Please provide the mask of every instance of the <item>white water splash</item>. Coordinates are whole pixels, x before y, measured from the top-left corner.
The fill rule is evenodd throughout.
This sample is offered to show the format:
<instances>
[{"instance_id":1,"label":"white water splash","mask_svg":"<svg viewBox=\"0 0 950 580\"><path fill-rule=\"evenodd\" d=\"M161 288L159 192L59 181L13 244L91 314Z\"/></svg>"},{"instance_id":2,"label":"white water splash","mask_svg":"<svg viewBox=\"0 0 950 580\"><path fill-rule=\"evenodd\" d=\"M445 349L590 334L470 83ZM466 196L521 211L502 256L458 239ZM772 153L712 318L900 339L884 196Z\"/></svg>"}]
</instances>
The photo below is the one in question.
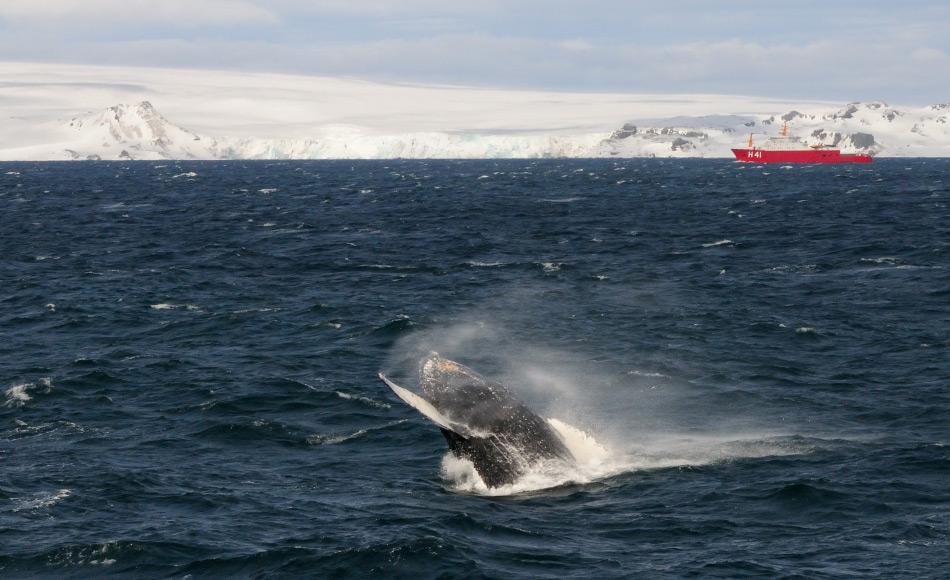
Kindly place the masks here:
<instances>
[{"instance_id":1,"label":"white water splash","mask_svg":"<svg viewBox=\"0 0 950 580\"><path fill-rule=\"evenodd\" d=\"M6 399L3 406L10 407L20 407L32 400L31 391L39 391L47 394L52 388L51 377L44 377L35 382L23 383L11 386L5 391Z\"/></svg>"},{"instance_id":2,"label":"white water splash","mask_svg":"<svg viewBox=\"0 0 950 580\"><path fill-rule=\"evenodd\" d=\"M623 368L630 379L618 380L616 367L606 371L574 354L526 343L509 335L500 324L493 324L494 313L481 308L476 319L417 333L400 341L394 351L392 367L411 364L435 350L444 353L478 353L478 360L495 360L496 377L502 384L518 386L516 393L544 417L559 417L548 421L575 457L575 463L556 460L532 464L517 481L505 486L488 488L470 461L460 460L448 451L442 459L442 477L447 490L489 496L519 495L570 485L585 485L623 474L645 470L692 467L739 459L807 453L812 450L792 433L755 428L755 417L730 417L728 412L720 412L721 420L704 432L696 425L682 426L683 410L679 408L680 400L694 392L672 376L647 368ZM516 294L518 306L523 306L522 294ZM630 388L616 389L617 383L628 384ZM495 303L507 308L505 301Z\"/></svg>"},{"instance_id":3,"label":"white water splash","mask_svg":"<svg viewBox=\"0 0 950 580\"><path fill-rule=\"evenodd\" d=\"M576 460L576 463L570 464L558 459L538 462L531 466L525 474L512 484L492 488L486 485L470 461L458 458L450 452L443 457L442 468L443 478L449 482L451 488L456 491L491 496L505 496L546 489L572 483L583 484L626 471L625 467L615 461L611 452L597 441L591 434L554 418L547 421L557 432Z\"/></svg>"},{"instance_id":4,"label":"white water splash","mask_svg":"<svg viewBox=\"0 0 950 580\"><path fill-rule=\"evenodd\" d=\"M457 458L450 452L443 457L441 471L442 477L453 491L489 496L508 496L540 491L567 485L583 485L630 472L698 466L746 458L756 458L803 454L813 451L814 446L782 435L688 436L667 435L653 438L621 450L605 446L590 433L557 419L549 418L548 422L557 432L576 460L572 465L556 459L533 464L525 474L512 484L492 488L486 485L470 461Z\"/></svg>"},{"instance_id":5,"label":"white water splash","mask_svg":"<svg viewBox=\"0 0 950 580\"><path fill-rule=\"evenodd\" d=\"M167 310L184 309L190 311L199 311L200 309L198 306L190 304L183 304L160 303L150 305L150 309L157 310Z\"/></svg>"}]
</instances>

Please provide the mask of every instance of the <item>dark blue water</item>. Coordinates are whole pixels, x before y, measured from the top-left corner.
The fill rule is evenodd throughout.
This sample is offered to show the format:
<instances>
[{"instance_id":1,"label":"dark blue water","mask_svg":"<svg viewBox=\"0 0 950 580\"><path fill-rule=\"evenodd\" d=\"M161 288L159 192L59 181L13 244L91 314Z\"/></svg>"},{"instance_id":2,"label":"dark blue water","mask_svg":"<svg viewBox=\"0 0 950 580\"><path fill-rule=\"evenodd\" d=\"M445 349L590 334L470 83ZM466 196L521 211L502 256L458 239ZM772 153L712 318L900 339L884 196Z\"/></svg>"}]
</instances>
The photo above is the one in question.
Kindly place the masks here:
<instances>
[{"instance_id":1,"label":"dark blue water","mask_svg":"<svg viewBox=\"0 0 950 580\"><path fill-rule=\"evenodd\" d=\"M754 167L724 161L608 161L1 164L0 172L0 577L70 577L589 577L946 578L950 558L950 160L879 160L870 166ZM409 381L414 355L431 348L506 381L536 408L588 431L613 454L613 472L493 498L467 491L441 469L446 446L438 430L393 396L374 376L382 369Z\"/></svg>"}]
</instances>

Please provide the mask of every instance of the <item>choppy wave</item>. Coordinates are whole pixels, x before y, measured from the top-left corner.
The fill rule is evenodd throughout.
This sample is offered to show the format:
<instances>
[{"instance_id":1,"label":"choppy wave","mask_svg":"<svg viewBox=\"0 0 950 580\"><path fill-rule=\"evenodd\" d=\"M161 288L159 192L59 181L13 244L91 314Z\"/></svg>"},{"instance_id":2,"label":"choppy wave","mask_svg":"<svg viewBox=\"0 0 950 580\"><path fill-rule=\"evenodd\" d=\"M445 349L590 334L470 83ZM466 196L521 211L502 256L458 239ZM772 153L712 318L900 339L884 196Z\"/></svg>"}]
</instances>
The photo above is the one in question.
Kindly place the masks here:
<instances>
[{"instance_id":1,"label":"choppy wave","mask_svg":"<svg viewBox=\"0 0 950 580\"><path fill-rule=\"evenodd\" d=\"M571 197L557 198L542 198L540 201L548 203L571 203L577 201L583 200L585 198L576 196Z\"/></svg>"},{"instance_id":2,"label":"choppy wave","mask_svg":"<svg viewBox=\"0 0 950 580\"><path fill-rule=\"evenodd\" d=\"M0 168L7 186L0 249L0 521L0 576L7 577L431 577L657 577L932 576L942 569L950 534L939 516L947 480L950 272L950 160L879 160L867 167L754 167L723 160L549 160L506 161L174 162L15 163ZM561 430L582 462L540 465L507 489L486 490L468 465L446 456L444 437L375 378L380 367L411 375L419 354L432 349L503 379L538 413L564 421Z\"/></svg>"},{"instance_id":3,"label":"choppy wave","mask_svg":"<svg viewBox=\"0 0 950 580\"><path fill-rule=\"evenodd\" d=\"M306 440L309 445L335 445L363 437L375 431L382 431L405 422L407 420L399 420L379 426L362 429L347 433L333 433L315 434L308 436Z\"/></svg>"},{"instance_id":4,"label":"choppy wave","mask_svg":"<svg viewBox=\"0 0 950 580\"><path fill-rule=\"evenodd\" d=\"M497 261L488 262L478 261L467 261L466 264L472 267L486 268L497 267L507 265L503 262Z\"/></svg>"},{"instance_id":5,"label":"choppy wave","mask_svg":"<svg viewBox=\"0 0 950 580\"><path fill-rule=\"evenodd\" d=\"M52 381L50 377L42 377L35 382L23 383L14 385L5 390L6 399L4 405L8 407L19 407L24 405L33 399L33 393L49 393L52 389Z\"/></svg>"},{"instance_id":6,"label":"choppy wave","mask_svg":"<svg viewBox=\"0 0 950 580\"><path fill-rule=\"evenodd\" d=\"M352 400L374 408L387 409L391 408L391 405L368 397L346 393L341 391L334 391L341 398L347 400Z\"/></svg>"},{"instance_id":7,"label":"choppy wave","mask_svg":"<svg viewBox=\"0 0 950 580\"><path fill-rule=\"evenodd\" d=\"M65 488L54 491L40 492L27 497L12 498L13 504L12 512L28 511L48 508L55 505L65 499L73 495L73 491Z\"/></svg>"}]
</instances>

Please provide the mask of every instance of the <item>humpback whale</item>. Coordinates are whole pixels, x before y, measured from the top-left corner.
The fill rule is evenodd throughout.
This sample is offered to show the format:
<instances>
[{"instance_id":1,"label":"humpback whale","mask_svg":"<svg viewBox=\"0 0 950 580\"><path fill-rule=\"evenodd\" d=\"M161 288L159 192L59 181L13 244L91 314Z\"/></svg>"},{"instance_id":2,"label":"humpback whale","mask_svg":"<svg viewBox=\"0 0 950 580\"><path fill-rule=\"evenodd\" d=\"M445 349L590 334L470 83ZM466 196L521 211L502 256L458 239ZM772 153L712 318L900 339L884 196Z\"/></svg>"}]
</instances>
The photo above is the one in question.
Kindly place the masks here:
<instances>
[{"instance_id":1,"label":"humpback whale","mask_svg":"<svg viewBox=\"0 0 950 580\"><path fill-rule=\"evenodd\" d=\"M457 458L470 460L486 486L495 487L513 483L533 465L546 460L574 461L574 457L554 429L513 395L507 387L484 377L467 367L433 352L421 361L419 375L422 394L417 394L398 385L381 373L379 378L394 391L396 395L439 427L447 442L450 450Z\"/></svg>"}]
</instances>

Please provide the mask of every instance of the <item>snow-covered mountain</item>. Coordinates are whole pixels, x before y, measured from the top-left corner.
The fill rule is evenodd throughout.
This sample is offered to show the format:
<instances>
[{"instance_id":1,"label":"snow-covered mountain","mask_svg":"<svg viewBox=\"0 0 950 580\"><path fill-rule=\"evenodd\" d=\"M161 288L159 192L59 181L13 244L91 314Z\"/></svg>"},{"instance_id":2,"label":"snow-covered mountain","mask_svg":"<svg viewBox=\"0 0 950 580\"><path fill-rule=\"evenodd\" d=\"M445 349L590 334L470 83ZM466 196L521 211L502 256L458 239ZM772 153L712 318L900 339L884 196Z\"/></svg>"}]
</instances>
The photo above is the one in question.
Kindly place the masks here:
<instances>
[{"instance_id":1,"label":"snow-covered mountain","mask_svg":"<svg viewBox=\"0 0 950 580\"><path fill-rule=\"evenodd\" d=\"M73 159L118 159L217 158L217 153L210 144L194 133L175 125L162 116L147 100L134 105L118 104L101 111L75 117L68 122L68 127L74 131L75 139L68 142L71 147L64 148L64 153Z\"/></svg>"},{"instance_id":2,"label":"snow-covered mountain","mask_svg":"<svg viewBox=\"0 0 950 580\"><path fill-rule=\"evenodd\" d=\"M921 156L950 157L950 104L942 104L921 108L896 108L882 102L851 103L836 110L814 109L790 110L785 113L765 116L741 116L683 117L626 124L612 134L605 144L610 154L620 156L731 157L730 148L747 144L750 134L754 143L761 143L770 135L777 134L782 125L787 122L793 134L809 145L822 144L833 146L848 152L860 152L883 156Z\"/></svg>"},{"instance_id":3,"label":"snow-covered mountain","mask_svg":"<svg viewBox=\"0 0 950 580\"><path fill-rule=\"evenodd\" d=\"M0 159L305 159L612 157L731 157L730 148L745 143L751 133L754 142L761 142L786 122L808 144L824 143L848 151L868 152L884 156L950 156L950 103L918 109L896 108L880 102L852 103L835 110L793 110L773 115L716 115L632 121L609 133L595 132L550 134L542 133L503 133L417 132L381 134L353 125L334 125L315 128L311 138L283 139L201 135L168 121L148 100L133 104L120 104L71 118L59 125L59 141L27 148L0 150Z\"/></svg>"}]
</instances>

